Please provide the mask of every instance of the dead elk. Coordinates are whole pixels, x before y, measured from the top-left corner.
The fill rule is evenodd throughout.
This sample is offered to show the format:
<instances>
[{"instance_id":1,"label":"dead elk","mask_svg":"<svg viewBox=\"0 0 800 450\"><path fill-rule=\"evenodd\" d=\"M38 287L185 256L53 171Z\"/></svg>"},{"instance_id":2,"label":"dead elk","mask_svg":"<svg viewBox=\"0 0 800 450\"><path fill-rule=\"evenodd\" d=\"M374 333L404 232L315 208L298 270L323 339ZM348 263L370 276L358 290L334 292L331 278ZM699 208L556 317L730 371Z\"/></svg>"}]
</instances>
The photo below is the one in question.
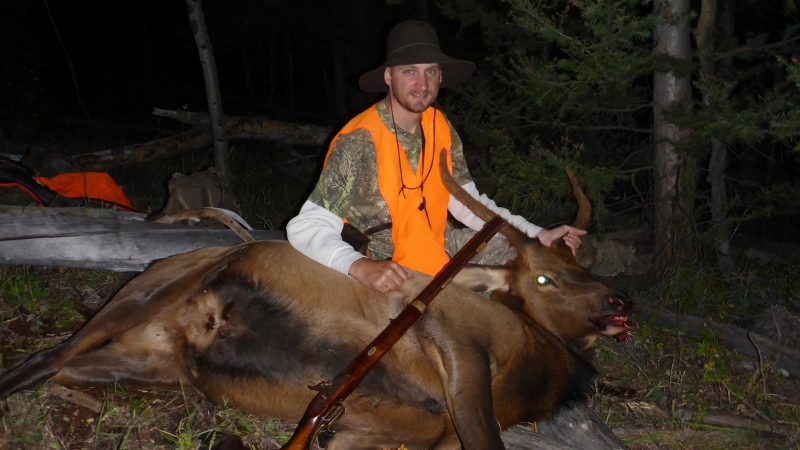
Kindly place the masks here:
<instances>
[{"instance_id":1,"label":"dead elk","mask_svg":"<svg viewBox=\"0 0 800 450\"><path fill-rule=\"evenodd\" d=\"M398 291L382 294L302 256L284 241L259 241L226 248L207 248L157 261L130 282L96 316L64 343L31 355L25 362L0 376L0 399L49 379L68 386L93 386L116 382L137 388L192 386L201 396L251 413L297 421L315 393L306 387L334 377L431 279L419 273ZM545 247L513 230L503 231L520 256L505 267L471 267L459 277L467 287L503 291L493 302L460 286L450 285L437 297L420 321L396 344L345 403L346 409L327 448L331 450L405 446L410 449L503 449L499 431L520 422L546 419L560 406L585 399L590 392L594 368L586 357L591 342L600 334L612 335L625 331L631 304L625 295L596 280L575 261L567 247ZM469 205L468 195L453 189L454 195ZM479 216L488 212L471 205Z\"/></svg>"}]
</instances>

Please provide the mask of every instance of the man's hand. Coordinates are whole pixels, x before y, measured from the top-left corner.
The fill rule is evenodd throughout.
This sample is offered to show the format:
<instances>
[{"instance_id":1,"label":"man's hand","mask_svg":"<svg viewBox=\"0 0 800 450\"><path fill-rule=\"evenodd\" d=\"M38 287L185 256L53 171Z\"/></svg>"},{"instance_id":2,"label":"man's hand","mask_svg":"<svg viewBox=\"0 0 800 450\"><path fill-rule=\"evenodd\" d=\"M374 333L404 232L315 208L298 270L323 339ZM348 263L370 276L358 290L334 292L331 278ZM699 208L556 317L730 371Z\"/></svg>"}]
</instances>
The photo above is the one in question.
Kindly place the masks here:
<instances>
[{"instance_id":1,"label":"man's hand","mask_svg":"<svg viewBox=\"0 0 800 450\"><path fill-rule=\"evenodd\" d=\"M387 260L374 260L366 258L361 258L351 264L348 274L366 286L384 293L398 288L403 285L405 281L413 277L413 275L405 270L402 266L393 261Z\"/></svg>"},{"instance_id":2,"label":"man's hand","mask_svg":"<svg viewBox=\"0 0 800 450\"><path fill-rule=\"evenodd\" d=\"M540 231L536 236L544 246L549 246L557 239L563 237L565 243L571 248L573 255L577 254L577 250L581 243L580 236L587 234L587 230L581 230L567 225L563 225L553 229L545 229Z\"/></svg>"}]
</instances>

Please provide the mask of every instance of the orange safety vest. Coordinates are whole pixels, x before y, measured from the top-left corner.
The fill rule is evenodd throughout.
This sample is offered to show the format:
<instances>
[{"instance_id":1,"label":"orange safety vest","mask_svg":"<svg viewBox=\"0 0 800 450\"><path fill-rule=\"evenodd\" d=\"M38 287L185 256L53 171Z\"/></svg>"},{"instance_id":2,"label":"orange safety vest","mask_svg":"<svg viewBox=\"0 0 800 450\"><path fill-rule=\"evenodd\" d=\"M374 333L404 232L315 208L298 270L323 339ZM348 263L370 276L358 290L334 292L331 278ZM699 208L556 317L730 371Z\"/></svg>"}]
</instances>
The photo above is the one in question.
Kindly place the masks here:
<instances>
[{"instance_id":1,"label":"orange safety vest","mask_svg":"<svg viewBox=\"0 0 800 450\"><path fill-rule=\"evenodd\" d=\"M448 167L452 174L451 147L451 137L449 127L443 114L432 107L427 108L421 115L421 125L425 141L416 172L412 171L404 150L397 151L399 143L395 136L380 119L375 105L352 119L332 140L325 162L329 157L339 135L351 133L358 129L366 129L370 134L375 145L379 189L388 207L392 220L392 237L394 248L392 260L403 266L433 276L450 260L444 249L444 235L450 194L444 186L439 171L440 151L446 149ZM424 178L423 189L408 189L418 187ZM424 197L425 204L425 211L420 209Z\"/></svg>"}]
</instances>

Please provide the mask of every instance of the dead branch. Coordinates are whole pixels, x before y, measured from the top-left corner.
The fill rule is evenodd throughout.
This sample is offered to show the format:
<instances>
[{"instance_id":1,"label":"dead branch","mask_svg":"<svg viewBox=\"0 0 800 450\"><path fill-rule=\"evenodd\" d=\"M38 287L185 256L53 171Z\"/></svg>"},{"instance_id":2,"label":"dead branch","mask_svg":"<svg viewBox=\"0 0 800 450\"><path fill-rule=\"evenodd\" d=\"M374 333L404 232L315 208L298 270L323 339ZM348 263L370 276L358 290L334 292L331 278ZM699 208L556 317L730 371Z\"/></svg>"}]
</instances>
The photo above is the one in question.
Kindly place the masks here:
<instances>
[{"instance_id":1,"label":"dead branch","mask_svg":"<svg viewBox=\"0 0 800 450\"><path fill-rule=\"evenodd\" d=\"M153 114L174 119L193 126L190 130L171 136L142 143L68 157L71 161L86 170L105 170L109 167L147 161L171 156L213 144L211 125L208 113L163 110L155 108ZM285 122L261 116L251 117L237 117L225 116L222 120L228 139L250 139L281 142L290 145L303 145L318 146L323 145L333 130L329 127Z\"/></svg>"},{"instance_id":2,"label":"dead branch","mask_svg":"<svg viewBox=\"0 0 800 450\"><path fill-rule=\"evenodd\" d=\"M714 61L726 58L740 53L761 51L785 45L797 40L800 39L800 36L795 36L795 37L778 42L770 44L759 46L745 45L732 50L714 55Z\"/></svg>"}]
</instances>

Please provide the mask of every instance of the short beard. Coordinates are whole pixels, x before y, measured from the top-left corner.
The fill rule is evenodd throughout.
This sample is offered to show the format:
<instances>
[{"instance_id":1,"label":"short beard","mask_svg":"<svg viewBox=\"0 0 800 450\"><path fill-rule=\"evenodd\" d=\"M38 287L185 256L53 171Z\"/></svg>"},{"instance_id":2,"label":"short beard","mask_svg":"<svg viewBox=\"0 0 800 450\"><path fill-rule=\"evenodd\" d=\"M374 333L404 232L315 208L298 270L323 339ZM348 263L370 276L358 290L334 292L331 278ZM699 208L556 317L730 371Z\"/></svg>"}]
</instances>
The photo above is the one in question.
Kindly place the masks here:
<instances>
[{"instance_id":1,"label":"short beard","mask_svg":"<svg viewBox=\"0 0 800 450\"><path fill-rule=\"evenodd\" d=\"M432 103L435 100L436 96L434 95L430 97L432 99L427 104L422 102L413 102L407 99L401 99L397 97L395 92L396 91L392 90L392 98L407 110L414 113L421 113L425 111Z\"/></svg>"}]
</instances>

